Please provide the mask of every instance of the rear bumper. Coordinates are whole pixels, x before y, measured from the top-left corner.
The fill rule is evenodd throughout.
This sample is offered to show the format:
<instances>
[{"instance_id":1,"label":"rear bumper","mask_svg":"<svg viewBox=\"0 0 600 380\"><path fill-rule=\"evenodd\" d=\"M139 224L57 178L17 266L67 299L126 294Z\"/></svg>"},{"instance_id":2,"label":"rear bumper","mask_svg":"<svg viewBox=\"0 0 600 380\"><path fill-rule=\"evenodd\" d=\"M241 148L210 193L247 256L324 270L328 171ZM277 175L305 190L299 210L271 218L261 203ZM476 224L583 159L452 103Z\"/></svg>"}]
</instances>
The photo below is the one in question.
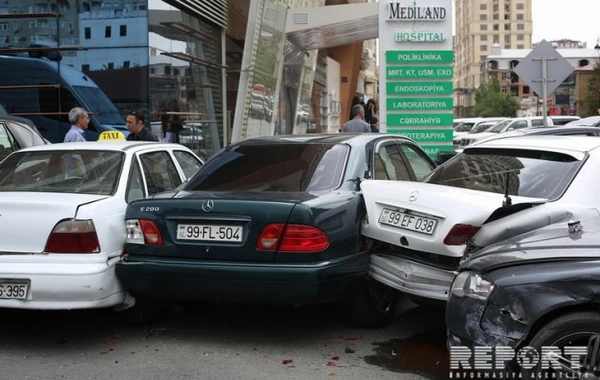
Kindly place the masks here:
<instances>
[{"instance_id":1,"label":"rear bumper","mask_svg":"<svg viewBox=\"0 0 600 380\"><path fill-rule=\"evenodd\" d=\"M450 287L454 278L454 273L451 271L433 267L406 259L391 255L383 254L372 254L368 271L368 275L372 278L386 285L406 293L425 298L444 301L447 301Z\"/></svg>"},{"instance_id":2,"label":"rear bumper","mask_svg":"<svg viewBox=\"0 0 600 380\"><path fill-rule=\"evenodd\" d=\"M332 260L313 263L250 263L203 261L159 258L147 256L128 257L116 264L117 275L122 284L133 296L166 299L224 299L257 302L294 304L307 303L334 302L342 300L350 286L365 277L369 259L368 253L364 252Z\"/></svg>"},{"instance_id":3,"label":"rear bumper","mask_svg":"<svg viewBox=\"0 0 600 380\"><path fill-rule=\"evenodd\" d=\"M54 310L99 308L115 306L123 304L126 299L126 295L116 278L114 263L119 259L115 258L110 264L90 263L56 263L4 262L0 263L0 280L14 280L14 282L29 284L26 299L0 299L0 308Z\"/></svg>"}]
</instances>

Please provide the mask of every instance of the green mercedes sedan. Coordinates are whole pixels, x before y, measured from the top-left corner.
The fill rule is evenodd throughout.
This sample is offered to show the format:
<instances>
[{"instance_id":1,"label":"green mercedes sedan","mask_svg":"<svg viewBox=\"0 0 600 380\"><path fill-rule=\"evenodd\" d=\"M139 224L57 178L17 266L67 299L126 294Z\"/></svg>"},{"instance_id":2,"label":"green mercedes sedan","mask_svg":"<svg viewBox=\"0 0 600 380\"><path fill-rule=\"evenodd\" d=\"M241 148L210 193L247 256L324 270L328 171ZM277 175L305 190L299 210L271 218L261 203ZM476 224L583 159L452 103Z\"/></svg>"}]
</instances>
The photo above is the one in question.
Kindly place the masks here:
<instances>
[{"instance_id":1,"label":"green mercedes sedan","mask_svg":"<svg viewBox=\"0 0 600 380\"><path fill-rule=\"evenodd\" d=\"M243 140L223 149L204 164L196 174L174 191L130 203L126 212L127 239L122 257L116 268L118 279L140 305L156 304L160 301L194 301L207 300L300 305L335 302L345 305L348 318L357 325L365 327L381 326L390 322L395 310L395 290L369 279L367 272L370 242L360 235L360 226L366 214L359 183L370 179L419 180L434 168L434 163L416 143L402 136L374 133L366 134L305 135L261 137ZM160 188L172 173L155 171L148 185Z\"/></svg>"}]
</instances>

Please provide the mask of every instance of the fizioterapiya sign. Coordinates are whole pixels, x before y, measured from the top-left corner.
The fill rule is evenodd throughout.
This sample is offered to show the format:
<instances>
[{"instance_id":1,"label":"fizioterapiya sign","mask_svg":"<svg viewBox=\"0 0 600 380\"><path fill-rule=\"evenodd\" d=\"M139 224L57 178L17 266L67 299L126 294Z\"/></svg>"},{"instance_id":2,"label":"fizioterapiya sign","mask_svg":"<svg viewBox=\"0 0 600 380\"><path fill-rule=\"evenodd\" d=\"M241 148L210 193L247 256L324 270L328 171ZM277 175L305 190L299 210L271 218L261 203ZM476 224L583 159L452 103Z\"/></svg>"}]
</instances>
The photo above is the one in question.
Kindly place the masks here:
<instances>
[{"instance_id":1,"label":"fizioterapiya sign","mask_svg":"<svg viewBox=\"0 0 600 380\"><path fill-rule=\"evenodd\" d=\"M419 143L428 143L429 152L437 152L436 146L445 149L452 144L452 111L453 103L449 96L453 94L452 8L452 0L379 0L380 85L380 130L409 136Z\"/></svg>"}]
</instances>

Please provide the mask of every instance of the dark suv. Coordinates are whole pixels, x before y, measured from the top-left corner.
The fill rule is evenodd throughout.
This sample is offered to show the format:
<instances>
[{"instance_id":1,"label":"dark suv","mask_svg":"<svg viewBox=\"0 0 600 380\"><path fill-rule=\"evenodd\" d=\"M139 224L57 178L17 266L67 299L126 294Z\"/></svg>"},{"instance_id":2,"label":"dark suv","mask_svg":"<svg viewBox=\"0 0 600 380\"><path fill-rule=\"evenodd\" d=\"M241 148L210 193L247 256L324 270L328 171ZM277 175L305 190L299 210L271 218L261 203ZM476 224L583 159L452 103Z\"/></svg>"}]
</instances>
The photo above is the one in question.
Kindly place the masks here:
<instances>
[{"instance_id":1,"label":"dark suv","mask_svg":"<svg viewBox=\"0 0 600 380\"><path fill-rule=\"evenodd\" d=\"M539 229L496 244L478 252L462 263L453 282L447 306L446 315L449 348L460 346L472 351L477 346L502 347L514 350L515 357L520 354L538 357L538 362L528 368L520 364L519 372L529 370L538 375L549 371L573 377L584 356L571 355L580 351L584 353L591 335L600 333L600 218L566 221Z\"/></svg>"}]
</instances>

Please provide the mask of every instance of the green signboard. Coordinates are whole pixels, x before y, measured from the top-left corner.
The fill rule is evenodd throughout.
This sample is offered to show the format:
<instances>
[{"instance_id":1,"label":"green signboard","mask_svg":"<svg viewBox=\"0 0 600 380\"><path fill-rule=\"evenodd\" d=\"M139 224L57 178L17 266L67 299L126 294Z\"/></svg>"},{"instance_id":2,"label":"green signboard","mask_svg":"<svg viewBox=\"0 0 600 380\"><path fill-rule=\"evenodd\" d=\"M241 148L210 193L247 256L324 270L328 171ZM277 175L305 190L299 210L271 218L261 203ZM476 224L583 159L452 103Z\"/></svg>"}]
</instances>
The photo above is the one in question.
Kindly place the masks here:
<instances>
[{"instance_id":1,"label":"green signboard","mask_svg":"<svg viewBox=\"0 0 600 380\"><path fill-rule=\"evenodd\" d=\"M420 145L420 146L430 157L434 157L436 156L438 152L442 151L447 152L453 152L454 150L453 146L451 145Z\"/></svg>"},{"instance_id":2,"label":"green signboard","mask_svg":"<svg viewBox=\"0 0 600 380\"><path fill-rule=\"evenodd\" d=\"M395 129L394 127L406 128L428 126L453 126L453 113L438 113L416 114L395 114L387 113L387 130Z\"/></svg>"},{"instance_id":3,"label":"green signboard","mask_svg":"<svg viewBox=\"0 0 600 380\"><path fill-rule=\"evenodd\" d=\"M416 50L410 51L386 51L386 64L400 64L429 63L444 63L449 64L453 63L453 51L449 50L433 51Z\"/></svg>"},{"instance_id":4,"label":"green signboard","mask_svg":"<svg viewBox=\"0 0 600 380\"><path fill-rule=\"evenodd\" d=\"M453 83L449 81L447 82L387 82L386 84L387 96L421 95L451 95L453 92Z\"/></svg>"},{"instance_id":5,"label":"green signboard","mask_svg":"<svg viewBox=\"0 0 600 380\"><path fill-rule=\"evenodd\" d=\"M387 79L453 79L453 66L388 66L386 69L386 73Z\"/></svg>"},{"instance_id":6,"label":"green signboard","mask_svg":"<svg viewBox=\"0 0 600 380\"><path fill-rule=\"evenodd\" d=\"M453 98L387 98L387 110L390 111L415 110L430 110L434 111L439 110L445 110L449 111L453 110Z\"/></svg>"},{"instance_id":7,"label":"green signboard","mask_svg":"<svg viewBox=\"0 0 600 380\"><path fill-rule=\"evenodd\" d=\"M453 138L453 129L449 128L445 129L427 129L388 129L387 133L402 135L420 143L423 142L451 142Z\"/></svg>"}]
</instances>

